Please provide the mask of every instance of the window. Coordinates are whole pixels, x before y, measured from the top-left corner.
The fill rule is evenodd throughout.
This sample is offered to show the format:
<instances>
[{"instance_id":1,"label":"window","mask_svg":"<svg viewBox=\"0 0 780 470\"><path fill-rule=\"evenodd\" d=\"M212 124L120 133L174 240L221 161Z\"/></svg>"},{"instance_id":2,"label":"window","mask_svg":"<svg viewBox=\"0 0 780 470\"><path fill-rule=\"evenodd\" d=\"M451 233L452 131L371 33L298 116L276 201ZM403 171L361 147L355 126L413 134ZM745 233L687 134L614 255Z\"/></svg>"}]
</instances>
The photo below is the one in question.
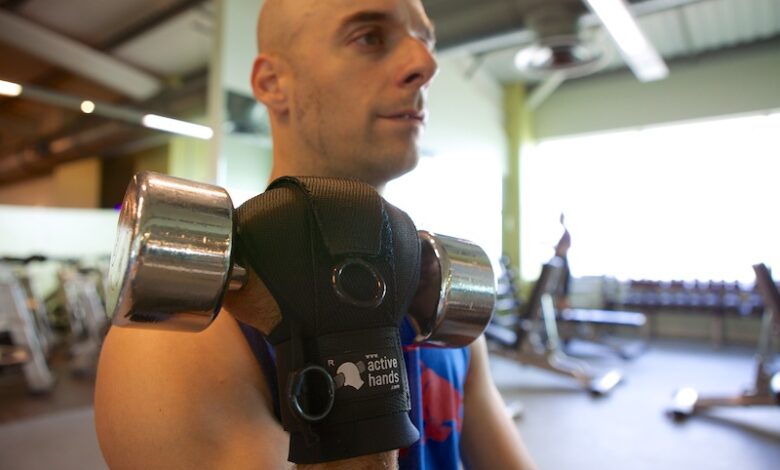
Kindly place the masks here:
<instances>
[{"instance_id":1,"label":"window","mask_svg":"<svg viewBox=\"0 0 780 470\"><path fill-rule=\"evenodd\" d=\"M701 279L753 281L752 263L764 262L780 271L780 185L780 113L776 113L583 136L544 140L521 159L521 233L522 275L532 279L549 256L562 231L558 218L562 212L572 239L569 261L573 276L608 275L624 279Z\"/></svg>"},{"instance_id":2,"label":"window","mask_svg":"<svg viewBox=\"0 0 780 470\"><path fill-rule=\"evenodd\" d=\"M498 157L484 153L480 155L459 155L447 154L421 158L416 170L386 185L384 196L387 200L409 214L418 229L469 240L477 244L484 249L497 268L496 263L501 254L502 192L501 165Z\"/></svg>"}]
</instances>

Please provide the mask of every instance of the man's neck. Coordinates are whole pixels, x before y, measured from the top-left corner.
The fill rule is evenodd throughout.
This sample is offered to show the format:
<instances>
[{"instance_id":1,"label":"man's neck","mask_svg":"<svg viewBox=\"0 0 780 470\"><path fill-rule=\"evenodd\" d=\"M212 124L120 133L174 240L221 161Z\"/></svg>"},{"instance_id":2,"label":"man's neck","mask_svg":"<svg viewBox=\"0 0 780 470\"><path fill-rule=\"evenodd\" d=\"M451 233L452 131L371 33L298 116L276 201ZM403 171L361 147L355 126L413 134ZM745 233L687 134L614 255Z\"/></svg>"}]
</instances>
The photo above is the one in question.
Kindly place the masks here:
<instances>
[{"instance_id":1,"label":"man's neck","mask_svg":"<svg viewBox=\"0 0 780 470\"><path fill-rule=\"evenodd\" d=\"M275 153L271 172L268 183L269 183L283 176L313 176L328 177L332 176L325 172L312 167L304 168L299 165L293 165L283 163L291 160L285 160L284 157L280 157ZM374 189L381 195L384 191L385 183L373 184Z\"/></svg>"},{"instance_id":2,"label":"man's neck","mask_svg":"<svg viewBox=\"0 0 780 470\"><path fill-rule=\"evenodd\" d=\"M338 175L322 163L328 160L320 155L312 155L309 148L299 148L298 141L285 134L283 129L277 132L273 132L274 126L272 122L273 160L269 183L277 178L286 176L350 177L360 179L358 175ZM373 186L378 193L383 194L386 181L378 183L365 181Z\"/></svg>"}]
</instances>

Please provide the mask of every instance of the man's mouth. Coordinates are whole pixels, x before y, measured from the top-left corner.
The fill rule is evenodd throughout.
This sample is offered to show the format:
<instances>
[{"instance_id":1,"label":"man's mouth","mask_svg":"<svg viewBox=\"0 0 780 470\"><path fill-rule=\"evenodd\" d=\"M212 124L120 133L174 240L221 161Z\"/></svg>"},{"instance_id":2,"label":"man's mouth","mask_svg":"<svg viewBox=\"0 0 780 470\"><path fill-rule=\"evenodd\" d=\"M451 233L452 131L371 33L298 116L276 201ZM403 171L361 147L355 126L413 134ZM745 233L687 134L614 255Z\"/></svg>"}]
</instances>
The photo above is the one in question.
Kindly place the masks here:
<instances>
[{"instance_id":1,"label":"man's mouth","mask_svg":"<svg viewBox=\"0 0 780 470\"><path fill-rule=\"evenodd\" d=\"M379 116L386 119L404 120L415 121L422 123L426 122L425 121L425 113L420 111L410 110L405 110L400 112L389 114Z\"/></svg>"}]
</instances>

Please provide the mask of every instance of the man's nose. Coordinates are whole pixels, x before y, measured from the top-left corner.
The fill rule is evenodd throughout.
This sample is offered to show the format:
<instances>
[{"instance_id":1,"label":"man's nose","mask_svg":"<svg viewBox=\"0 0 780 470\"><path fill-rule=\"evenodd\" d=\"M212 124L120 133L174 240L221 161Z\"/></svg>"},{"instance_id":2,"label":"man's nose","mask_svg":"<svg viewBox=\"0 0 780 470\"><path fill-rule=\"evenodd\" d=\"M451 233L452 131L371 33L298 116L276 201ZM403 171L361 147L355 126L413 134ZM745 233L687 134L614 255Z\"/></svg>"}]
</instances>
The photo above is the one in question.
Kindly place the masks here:
<instances>
[{"instance_id":1,"label":"man's nose","mask_svg":"<svg viewBox=\"0 0 780 470\"><path fill-rule=\"evenodd\" d=\"M403 69L399 77L399 85L403 87L414 87L423 88L427 86L435 75L438 69L438 65L433 52L426 43L418 38L410 36L406 38L404 48L404 55L406 59Z\"/></svg>"}]
</instances>

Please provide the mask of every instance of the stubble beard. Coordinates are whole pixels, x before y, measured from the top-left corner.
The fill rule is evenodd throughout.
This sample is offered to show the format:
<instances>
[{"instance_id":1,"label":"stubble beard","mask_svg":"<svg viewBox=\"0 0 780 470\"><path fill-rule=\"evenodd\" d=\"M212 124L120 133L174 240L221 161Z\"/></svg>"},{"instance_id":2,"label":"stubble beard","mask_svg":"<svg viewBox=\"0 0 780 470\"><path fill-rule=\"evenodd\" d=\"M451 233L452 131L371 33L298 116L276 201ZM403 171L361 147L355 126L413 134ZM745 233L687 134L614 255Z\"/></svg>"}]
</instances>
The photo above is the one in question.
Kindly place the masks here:
<instances>
[{"instance_id":1,"label":"stubble beard","mask_svg":"<svg viewBox=\"0 0 780 470\"><path fill-rule=\"evenodd\" d=\"M298 170L305 174L316 176L337 177L359 179L378 187L414 169L419 159L416 138L404 148L383 148L382 139L370 132L375 127L370 125L363 129L363 135L352 135L348 132L344 132L345 127L334 126L332 122L334 115L324 113L331 108L322 103L323 90L319 89L313 82L304 88L310 92L298 96L295 102L295 114L300 137L309 155L308 159L296 159L300 164ZM352 127L346 126L347 131Z\"/></svg>"},{"instance_id":2,"label":"stubble beard","mask_svg":"<svg viewBox=\"0 0 780 470\"><path fill-rule=\"evenodd\" d=\"M322 105L318 97L318 91L312 85L306 88L313 91L308 94L299 95L295 101L295 113L296 125L301 131L299 135L309 156L308 160L295 155L296 161L300 161L302 166L309 166L309 168L300 168L300 170L310 171L314 176L330 176L321 173L325 172L324 163L331 161L331 152L327 145L325 137L325 123L322 111ZM313 118L314 122L310 122Z\"/></svg>"}]
</instances>

